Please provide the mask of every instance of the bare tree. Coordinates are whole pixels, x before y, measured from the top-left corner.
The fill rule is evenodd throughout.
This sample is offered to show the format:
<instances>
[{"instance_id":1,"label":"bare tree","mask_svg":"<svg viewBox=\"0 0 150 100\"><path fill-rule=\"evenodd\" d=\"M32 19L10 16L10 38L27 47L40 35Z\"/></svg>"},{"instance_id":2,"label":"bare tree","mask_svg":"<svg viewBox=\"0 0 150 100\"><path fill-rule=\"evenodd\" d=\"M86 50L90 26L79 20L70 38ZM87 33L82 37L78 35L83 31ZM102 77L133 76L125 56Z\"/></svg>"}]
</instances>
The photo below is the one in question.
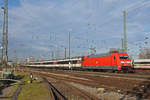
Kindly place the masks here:
<instances>
[{"instance_id":1,"label":"bare tree","mask_svg":"<svg viewBox=\"0 0 150 100\"><path fill-rule=\"evenodd\" d=\"M150 48L145 48L141 50L139 54L139 58L142 59L150 59Z\"/></svg>"}]
</instances>

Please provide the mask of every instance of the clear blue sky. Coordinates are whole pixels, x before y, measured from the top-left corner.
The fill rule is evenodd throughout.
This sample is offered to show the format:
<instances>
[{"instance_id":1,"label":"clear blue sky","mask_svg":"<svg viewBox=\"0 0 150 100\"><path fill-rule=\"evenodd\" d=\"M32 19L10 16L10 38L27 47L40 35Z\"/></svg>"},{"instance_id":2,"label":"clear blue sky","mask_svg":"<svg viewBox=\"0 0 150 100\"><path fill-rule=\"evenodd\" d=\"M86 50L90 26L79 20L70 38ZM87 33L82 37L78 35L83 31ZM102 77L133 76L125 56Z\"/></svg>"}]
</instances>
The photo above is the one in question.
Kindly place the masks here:
<instances>
[{"instance_id":1,"label":"clear blue sky","mask_svg":"<svg viewBox=\"0 0 150 100\"><path fill-rule=\"evenodd\" d=\"M9 57L12 58L16 55L20 58L24 58L26 57L33 56L37 58L41 58L45 59L50 57L52 51L58 52L59 56L63 57L64 53L64 48L68 48L68 32L71 31L71 56L84 55L88 55L90 47L95 47L97 53L107 52L111 48L121 48L121 39L123 36L123 10L127 10L127 34L129 54L136 57L139 51L140 44L142 48L149 47L149 38L147 46L144 43L144 38L150 36L150 12L149 14L150 8L150 0L9 0ZM0 10L0 24L2 24L3 17L2 16L2 10ZM4 4L4 0L0 0L0 6L2 7ZM0 31L2 33L1 28Z\"/></svg>"}]
</instances>

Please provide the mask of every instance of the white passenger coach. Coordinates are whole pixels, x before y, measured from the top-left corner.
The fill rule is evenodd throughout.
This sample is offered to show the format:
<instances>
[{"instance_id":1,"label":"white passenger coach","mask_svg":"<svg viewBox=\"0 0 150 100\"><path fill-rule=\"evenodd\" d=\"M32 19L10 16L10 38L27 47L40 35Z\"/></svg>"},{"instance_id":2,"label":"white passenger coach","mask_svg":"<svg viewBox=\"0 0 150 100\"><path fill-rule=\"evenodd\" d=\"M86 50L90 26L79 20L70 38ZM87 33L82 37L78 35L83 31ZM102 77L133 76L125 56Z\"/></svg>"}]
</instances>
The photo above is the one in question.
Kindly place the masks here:
<instances>
[{"instance_id":1,"label":"white passenger coach","mask_svg":"<svg viewBox=\"0 0 150 100\"><path fill-rule=\"evenodd\" d=\"M150 59L134 59L133 62L134 69L150 69Z\"/></svg>"}]
</instances>

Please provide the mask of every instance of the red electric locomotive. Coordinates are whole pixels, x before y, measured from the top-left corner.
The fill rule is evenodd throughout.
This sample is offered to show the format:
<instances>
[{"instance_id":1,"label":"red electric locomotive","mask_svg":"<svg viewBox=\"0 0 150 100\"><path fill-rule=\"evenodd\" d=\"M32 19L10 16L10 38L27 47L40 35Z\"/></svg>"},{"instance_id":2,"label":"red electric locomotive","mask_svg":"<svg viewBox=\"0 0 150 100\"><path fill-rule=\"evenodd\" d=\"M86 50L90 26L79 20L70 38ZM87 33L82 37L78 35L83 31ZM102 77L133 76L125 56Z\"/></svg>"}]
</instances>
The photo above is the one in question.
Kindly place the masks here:
<instances>
[{"instance_id":1,"label":"red electric locomotive","mask_svg":"<svg viewBox=\"0 0 150 100\"><path fill-rule=\"evenodd\" d=\"M86 56L83 58L82 67L84 69L98 69L105 70L120 71L131 71L133 69L131 61L129 58L128 54L127 53L123 53L113 52L115 53L110 53L104 54L94 55Z\"/></svg>"}]
</instances>

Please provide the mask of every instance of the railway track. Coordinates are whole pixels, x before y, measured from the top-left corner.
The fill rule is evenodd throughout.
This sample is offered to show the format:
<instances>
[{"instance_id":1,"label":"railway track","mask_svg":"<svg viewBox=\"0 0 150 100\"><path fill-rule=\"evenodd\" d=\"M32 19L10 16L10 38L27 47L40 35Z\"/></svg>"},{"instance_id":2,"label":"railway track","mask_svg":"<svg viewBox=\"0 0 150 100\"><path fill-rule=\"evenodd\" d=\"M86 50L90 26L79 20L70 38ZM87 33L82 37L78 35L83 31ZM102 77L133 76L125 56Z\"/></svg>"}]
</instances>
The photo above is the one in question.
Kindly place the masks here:
<instances>
[{"instance_id":1,"label":"railway track","mask_svg":"<svg viewBox=\"0 0 150 100\"><path fill-rule=\"evenodd\" d=\"M140 76L141 75L130 74L126 74L108 73L89 72L75 71L59 71L53 70L41 71L35 70L33 69L32 71L37 74L38 74L53 78L53 79L62 80L66 82L71 82L81 84L87 86L99 88L104 88L109 91L113 91L118 92L125 95L136 96L138 98L150 98L149 93L149 88L150 82L148 78L150 77L150 76L146 75ZM139 79L139 78L143 78L144 79ZM84 99L87 100L89 99ZM95 100L94 98L93 100Z\"/></svg>"},{"instance_id":2,"label":"railway track","mask_svg":"<svg viewBox=\"0 0 150 100\"><path fill-rule=\"evenodd\" d=\"M52 99L53 100L67 100L66 97L61 94L49 81L44 77L43 78L43 79L48 85L49 86Z\"/></svg>"},{"instance_id":3,"label":"railway track","mask_svg":"<svg viewBox=\"0 0 150 100\"><path fill-rule=\"evenodd\" d=\"M11 100L17 100L20 93L22 89L22 85L20 84L11 98ZM22 81L22 83L23 83L23 82Z\"/></svg>"},{"instance_id":4,"label":"railway track","mask_svg":"<svg viewBox=\"0 0 150 100\"><path fill-rule=\"evenodd\" d=\"M101 72L94 72L80 71L72 71L68 70L64 71L60 70L54 71L56 70L51 71L53 70L44 70L40 69L39 71L49 72L54 73L52 72L57 73L58 71L59 75L61 72L61 74L65 74L69 73L67 74L78 75L88 76L97 77L112 77L116 78L129 79L133 80L146 81L150 81L150 75L140 75L136 74L122 73L115 73ZM34 70L36 71L35 68Z\"/></svg>"},{"instance_id":5,"label":"railway track","mask_svg":"<svg viewBox=\"0 0 150 100\"><path fill-rule=\"evenodd\" d=\"M50 92L52 95L51 94L52 100L72 100L70 99L77 100L99 100L98 98L86 92L75 87L71 85L66 83L66 82L58 80L59 79L54 79L53 77L53 80L57 81L57 84L56 84L55 82L55 86L50 83L48 79L50 78L48 76L44 76L43 78L45 82L47 82L50 89ZM59 83L61 83L61 87L60 84L58 84ZM50 79L52 79L51 76ZM62 88L63 86L63 90ZM45 78L46 77L48 78ZM56 89L57 88L59 89Z\"/></svg>"},{"instance_id":6,"label":"railway track","mask_svg":"<svg viewBox=\"0 0 150 100\"><path fill-rule=\"evenodd\" d=\"M135 73L130 74L132 73L117 73L103 72L97 72L83 71L78 71L64 70L57 70L57 72L61 72L67 74L65 73L77 75L79 74L82 75L86 75L96 77L109 77L120 78L124 79L122 78L127 79L135 80L142 81L150 81L150 73L148 74L141 73L143 74ZM33 70L37 70L47 72L52 72L52 70L50 69L46 69L48 68L44 69L40 69L42 68L36 69L38 68L33 68ZM56 70L53 71L56 72Z\"/></svg>"},{"instance_id":7,"label":"railway track","mask_svg":"<svg viewBox=\"0 0 150 100\"><path fill-rule=\"evenodd\" d=\"M150 75L145 75L131 74L125 74L115 73L111 73L97 72L87 72L83 73L85 72L82 73L77 71L78 72L73 72L73 73L74 74L78 75L78 74L82 75L86 75L98 77L102 76L105 77L112 77L119 78L130 79L137 80L146 81L150 81ZM72 73L72 72L68 71L68 72L65 73Z\"/></svg>"}]
</instances>

